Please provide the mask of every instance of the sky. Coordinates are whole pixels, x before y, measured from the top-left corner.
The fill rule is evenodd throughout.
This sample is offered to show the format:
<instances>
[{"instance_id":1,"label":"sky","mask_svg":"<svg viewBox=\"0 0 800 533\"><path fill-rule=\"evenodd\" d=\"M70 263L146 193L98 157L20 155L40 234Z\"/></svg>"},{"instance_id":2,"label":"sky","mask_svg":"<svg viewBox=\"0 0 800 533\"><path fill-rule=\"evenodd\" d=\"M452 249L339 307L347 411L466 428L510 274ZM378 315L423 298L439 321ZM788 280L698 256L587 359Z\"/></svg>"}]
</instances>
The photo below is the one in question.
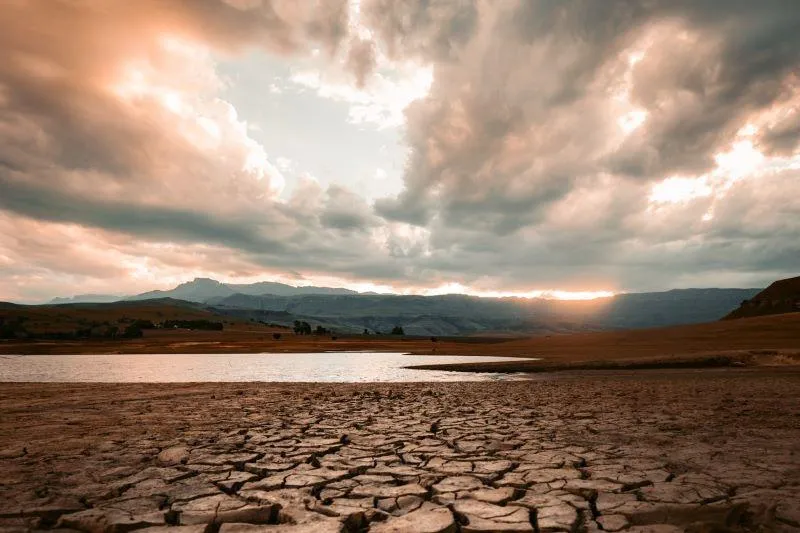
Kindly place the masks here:
<instances>
[{"instance_id":1,"label":"sky","mask_svg":"<svg viewBox=\"0 0 800 533\"><path fill-rule=\"evenodd\" d=\"M406 293L543 294L559 297L690 287L758 287L797 274L800 263L800 8L796 0L193 0L7 0L0 11L0 279L0 300L35 301L81 293L132 294L202 277L241 283L265 280Z\"/></svg>"}]
</instances>

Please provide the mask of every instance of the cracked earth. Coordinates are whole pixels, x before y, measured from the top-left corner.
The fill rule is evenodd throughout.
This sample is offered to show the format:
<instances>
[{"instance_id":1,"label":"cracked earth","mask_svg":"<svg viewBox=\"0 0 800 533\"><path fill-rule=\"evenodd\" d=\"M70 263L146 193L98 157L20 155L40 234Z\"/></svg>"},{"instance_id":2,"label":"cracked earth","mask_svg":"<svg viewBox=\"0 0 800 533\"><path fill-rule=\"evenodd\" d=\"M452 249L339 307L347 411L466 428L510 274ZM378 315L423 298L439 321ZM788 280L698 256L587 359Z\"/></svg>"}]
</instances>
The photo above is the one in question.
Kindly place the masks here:
<instances>
[{"instance_id":1,"label":"cracked earth","mask_svg":"<svg viewBox=\"0 0 800 533\"><path fill-rule=\"evenodd\" d=\"M575 532L800 531L800 372L727 370L575 374L518 382L388 384L163 384L98 385L78 384L0 384L0 532L48 530L102 532L150 531L231 533L272 532Z\"/></svg>"}]
</instances>

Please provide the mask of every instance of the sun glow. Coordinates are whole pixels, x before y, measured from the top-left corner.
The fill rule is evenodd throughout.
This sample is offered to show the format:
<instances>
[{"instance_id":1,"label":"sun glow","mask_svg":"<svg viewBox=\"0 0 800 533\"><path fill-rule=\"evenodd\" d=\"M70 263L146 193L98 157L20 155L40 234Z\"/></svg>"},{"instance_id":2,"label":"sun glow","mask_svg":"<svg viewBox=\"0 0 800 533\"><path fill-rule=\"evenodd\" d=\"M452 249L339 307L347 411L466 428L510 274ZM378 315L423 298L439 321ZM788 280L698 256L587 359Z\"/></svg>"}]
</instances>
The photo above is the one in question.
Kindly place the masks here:
<instances>
[{"instance_id":1,"label":"sun glow","mask_svg":"<svg viewBox=\"0 0 800 533\"><path fill-rule=\"evenodd\" d=\"M670 177L653 186L649 199L655 203L676 203L685 202L700 197L706 197L712 195L712 189L704 178Z\"/></svg>"},{"instance_id":2,"label":"sun glow","mask_svg":"<svg viewBox=\"0 0 800 533\"><path fill-rule=\"evenodd\" d=\"M492 298L526 298L531 299L538 298L558 300L590 300L614 296L614 292L605 290L597 291L572 291L553 289L547 289L527 291L505 291L473 289L458 283L449 283L438 287L427 289L423 289L417 293L430 296L449 294L463 294L473 296Z\"/></svg>"},{"instance_id":3,"label":"sun glow","mask_svg":"<svg viewBox=\"0 0 800 533\"><path fill-rule=\"evenodd\" d=\"M735 181L745 176L752 174L761 166L765 159L765 156L755 148L751 140L742 140L734 143L731 149L727 152L717 154L715 158L719 171L727 175L731 181Z\"/></svg>"}]
</instances>

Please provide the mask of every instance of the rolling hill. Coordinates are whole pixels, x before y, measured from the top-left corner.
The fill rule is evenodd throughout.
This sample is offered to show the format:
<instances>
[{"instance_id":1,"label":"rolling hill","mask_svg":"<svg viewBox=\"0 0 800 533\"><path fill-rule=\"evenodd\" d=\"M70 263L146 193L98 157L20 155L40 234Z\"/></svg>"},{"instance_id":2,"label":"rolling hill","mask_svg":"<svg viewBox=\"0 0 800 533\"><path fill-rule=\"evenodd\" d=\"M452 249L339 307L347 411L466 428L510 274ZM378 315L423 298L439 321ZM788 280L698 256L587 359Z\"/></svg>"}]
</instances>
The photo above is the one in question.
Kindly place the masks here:
<instances>
[{"instance_id":1,"label":"rolling hill","mask_svg":"<svg viewBox=\"0 0 800 533\"><path fill-rule=\"evenodd\" d=\"M800 276L777 281L751 298L743 301L738 308L727 315L724 319L734 319L796 312L800 311Z\"/></svg>"}]
</instances>

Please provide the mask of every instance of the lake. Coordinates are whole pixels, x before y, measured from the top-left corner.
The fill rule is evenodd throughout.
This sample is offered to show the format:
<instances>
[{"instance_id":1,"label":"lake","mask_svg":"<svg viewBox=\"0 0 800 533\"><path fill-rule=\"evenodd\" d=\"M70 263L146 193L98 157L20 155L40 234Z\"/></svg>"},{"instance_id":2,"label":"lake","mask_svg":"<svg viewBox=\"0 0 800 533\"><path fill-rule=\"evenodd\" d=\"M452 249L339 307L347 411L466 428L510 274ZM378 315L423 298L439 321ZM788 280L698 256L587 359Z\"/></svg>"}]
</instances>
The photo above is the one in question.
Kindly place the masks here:
<instances>
[{"instance_id":1,"label":"lake","mask_svg":"<svg viewBox=\"0 0 800 533\"><path fill-rule=\"evenodd\" d=\"M108 354L64 355L0 355L0 382L187 382L347 382L466 381L509 380L520 379L520 375L508 374L418 370L404 367L413 365L505 361L514 359L503 357L465 356L421 356L398 353L350 352L327 352L321 353L233 354Z\"/></svg>"}]
</instances>

